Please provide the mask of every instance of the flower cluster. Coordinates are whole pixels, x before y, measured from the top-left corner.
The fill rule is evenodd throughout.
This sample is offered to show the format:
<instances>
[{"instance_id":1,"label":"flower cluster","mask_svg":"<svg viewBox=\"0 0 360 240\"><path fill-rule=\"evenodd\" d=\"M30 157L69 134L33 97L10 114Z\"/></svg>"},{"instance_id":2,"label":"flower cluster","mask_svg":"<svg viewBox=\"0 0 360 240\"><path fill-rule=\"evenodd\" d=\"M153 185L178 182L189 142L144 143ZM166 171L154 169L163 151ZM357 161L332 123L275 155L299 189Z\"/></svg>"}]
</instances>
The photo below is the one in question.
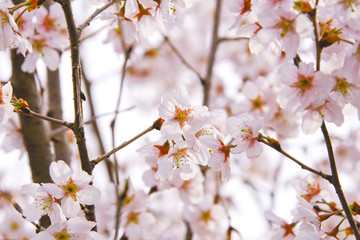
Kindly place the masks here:
<instances>
[{"instance_id":1,"label":"flower cluster","mask_svg":"<svg viewBox=\"0 0 360 240\"><path fill-rule=\"evenodd\" d=\"M41 232L32 239L38 240L47 239L70 239L74 238L85 239L102 239L96 232L89 231L97 224L86 220L84 214L81 210L82 206L95 204L98 200L100 196L100 191L90 184L93 177L82 171L75 174L64 161L53 162L50 166L50 176L54 183L32 184L22 186L22 192L33 197L35 201L24 209L23 214L26 220L33 222L38 220L43 216L48 216L52 224L46 230Z\"/></svg>"}]
</instances>

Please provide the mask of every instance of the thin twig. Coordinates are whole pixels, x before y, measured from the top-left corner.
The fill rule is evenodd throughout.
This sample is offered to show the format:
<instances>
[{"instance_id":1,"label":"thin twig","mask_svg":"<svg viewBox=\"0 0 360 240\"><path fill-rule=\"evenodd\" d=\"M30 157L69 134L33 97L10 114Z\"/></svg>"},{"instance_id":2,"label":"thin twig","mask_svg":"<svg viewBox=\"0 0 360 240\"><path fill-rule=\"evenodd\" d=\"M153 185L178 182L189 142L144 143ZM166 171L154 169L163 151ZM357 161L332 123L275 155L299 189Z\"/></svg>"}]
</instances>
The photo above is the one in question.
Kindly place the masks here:
<instances>
[{"instance_id":1,"label":"thin twig","mask_svg":"<svg viewBox=\"0 0 360 240\"><path fill-rule=\"evenodd\" d=\"M198 71L190 64L178 50L170 40L167 36L164 36L164 40L169 46L172 50L177 56L184 65L196 74L201 82L202 82L206 81L204 79Z\"/></svg>"},{"instance_id":2,"label":"thin twig","mask_svg":"<svg viewBox=\"0 0 360 240\"><path fill-rule=\"evenodd\" d=\"M210 93L212 76L215 59L216 54L219 43L219 38L218 33L220 22L221 8L222 4L222 0L216 0L215 12L214 19L214 23L212 33L212 39L209 58L206 75L204 80L202 83L204 88L203 105L209 105Z\"/></svg>"},{"instance_id":3,"label":"thin twig","mask_svg":"<svg viewBox=\"0 0 360 240\"><path fill-rule=\"evenodd\" d=\"M101 156L96 159L91 161L94 165L98 164L99 163L103 160L108 158L113 154L125 147L136 140L154 129L155 129L154 125L152 125L134 137L129 140L124 142L120 145L107 153Z\"/></svg>"},{"instance_id":4,"label":"thin twig","mask_svg":"<svg viewBox=\"0 0 360 240\"><path fill-rule=\"evenodd\" d=\"M70 129L72 129L73 123L71 123L61 120L44 115L37 113L29 109L20 109L16 112L18 113L40 119L45 120L49 122L53 123L66 127Z\"/></svg>"},{"instance_id":5,"label":"thin twig","mask_svg":"<svg viewBox=\"0 0 360 240\"><path fill-rule=\"evenodd\" d=\"M268 146L274 149L283 155L299 165L301 168L311 172L322 177L323 178L329 181L331 181L330 180L332 176L316 170L308 166L295 158L283 150L280 145L277 145L271 144L264 139L262 138L261 137L258 141L263 143Z\"/></svg>"},{"instance_id":6,"label":"thin twig","mask_svg":"<svg viewBox=\"0 0 360 240\"><path fill-rule=\"evenodd\" d=\"M245 40L249 40L249 38L247 37L232 37L234 38L226 37L221 37L223 38L218 38L218 44L222 42L229 41L234 41Z\"/></svg>"},{"instance_id":7,"label":"thin twig","mask_svg":"<svg viewBox=\"0 0 360 240\"><path fill-rule=\"evenodd\" d=\"M95 10L94 13L89 16L84 23L78 26L78 29L80 32L85 28L90 25L91 21L97 16L109 7L115 3L119 1L120 0L113 0L109 2L102 7Z\"/></svg>"},{"instance_id":8,"label":"thin twig","mask_svg":"<svg viewBox=\"0 0 360 240\"><path fill-rule=\"evenodd\" d=\"M92 128L97 138L100 150L100 154L102 155L106 153L105 148L104 142L100 132L97 119L95 115L95 110L91 88L92 85L86 74L84 69L84 65L82 63L82 78L85 86L85 90L87 95L87 99L88 105L90 109L91 120L90 121ZM109 160L105 160L105 163L110 181L114 184L114 180L112 164ZM86 124L86 122L83 123Z\"/></svg>"}]
</instances>

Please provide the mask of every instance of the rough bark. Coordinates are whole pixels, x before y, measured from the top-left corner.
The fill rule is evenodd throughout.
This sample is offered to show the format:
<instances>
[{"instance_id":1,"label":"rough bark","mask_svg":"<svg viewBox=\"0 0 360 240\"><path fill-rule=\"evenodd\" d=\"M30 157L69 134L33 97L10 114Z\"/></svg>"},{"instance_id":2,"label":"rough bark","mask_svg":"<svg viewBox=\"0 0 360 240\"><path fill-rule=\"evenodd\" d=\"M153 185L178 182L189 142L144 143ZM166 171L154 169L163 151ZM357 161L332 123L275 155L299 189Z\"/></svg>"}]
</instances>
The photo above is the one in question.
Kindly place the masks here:
<instances>
[{"instance_id":1,"label":"rough bark","mask_svg":"<svg viewBox=\"0 0 360 240\"><path fill-rule=\"evenodd\" d=\"M44 121L39 119L23 115L19 115L21 125L21 129L26 149L28 153L30 167L31 169L33 182L37 183L46 182L52 182L49 173L49 166L53 160L48 133L48 129ZM25 73L21 71L21 66L24 60L23 55L16 54L16 50L11 50L12 70L12 75L11 80L14 91L14 95L18 98L22 98L28 102L30 109L36 112L41 112L40 100L33 74Z\"/></svg>"}]
</instances>

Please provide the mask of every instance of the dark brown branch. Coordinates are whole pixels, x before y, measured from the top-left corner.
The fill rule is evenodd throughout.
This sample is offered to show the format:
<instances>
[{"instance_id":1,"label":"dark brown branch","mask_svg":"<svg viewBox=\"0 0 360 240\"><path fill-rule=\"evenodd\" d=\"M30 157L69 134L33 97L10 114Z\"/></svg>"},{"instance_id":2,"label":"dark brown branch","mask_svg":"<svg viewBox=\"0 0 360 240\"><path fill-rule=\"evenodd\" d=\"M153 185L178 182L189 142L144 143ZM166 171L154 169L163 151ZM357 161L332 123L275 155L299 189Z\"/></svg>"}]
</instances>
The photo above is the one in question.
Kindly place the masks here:
<instances>
[{"instance_id":1,"label":"dark brown branch","mask_svg":"<svg viewBox=\"0 0 360 240\"><path fill-rule=\"evenodd\" d=\"M355 222L350 210L343 191L341 185L338 175L336 163L334 154L330 137L328 132L324 120L321 127L321 129L323 134L327 149L329 160L332 175L329 181L334 187L342 206L352 230L357 240L360 240L360 233L356 223ZM320 45L319 35L318 31L317 22L317 7L319 0L316 0L315 6L312 12L309 13L310 18L312 21L314 29L315 42L316 48L316 71L320 71L320 66L322 49Z\"/></svg>"},{"instance_id":2,"label":"dark brown branch","mask_svg":"<svg viewBox=\"0 0 360 240\"><path fill-rule=\"evenodd\" d=\"M93 166L90 162L88 155L84 130L82 106L81 91L80 66L79 43L80 33L77 29L75 24L70 0L57 1L61 4L65 17L68 29L69 34L71 55L72 73L73 90L74 100L74 119L73 131L75 135L81 162L82 168L86 172L91 175L92 174Z\"/></svg>"},{"instance_id":3,"label":"dark brown branch","mask_svg":"<svg viewBox=\"0 0 360 240\"><path fill-rule=\"evenodd\" d=\"M321 128L323 134L327 149L332 176L329 182L333 185L341 203L343 209L350 225L357 240L359 240L360 238L360 233L356 223L355 222L352 214L349 208L348 204L341 186L338 174L337 169L336 163L332 146L331 140L325 124L325 122L323 122Z\"/></svg>"},{"instance_id":4,"label":"dark brown branch","mask_svg":"<svg viewBox=\"0 0 360 240\"><path fill-rule=\"evenodd\" d=\"M65 121L54 118L44 115L37 113L29 109L23 110L24 109L19 109L17 112L23 115L32 116L30 117L41 119L50 122L54 124L63 126L71 129L73 124Z\"/></svg>"}]
</instances>

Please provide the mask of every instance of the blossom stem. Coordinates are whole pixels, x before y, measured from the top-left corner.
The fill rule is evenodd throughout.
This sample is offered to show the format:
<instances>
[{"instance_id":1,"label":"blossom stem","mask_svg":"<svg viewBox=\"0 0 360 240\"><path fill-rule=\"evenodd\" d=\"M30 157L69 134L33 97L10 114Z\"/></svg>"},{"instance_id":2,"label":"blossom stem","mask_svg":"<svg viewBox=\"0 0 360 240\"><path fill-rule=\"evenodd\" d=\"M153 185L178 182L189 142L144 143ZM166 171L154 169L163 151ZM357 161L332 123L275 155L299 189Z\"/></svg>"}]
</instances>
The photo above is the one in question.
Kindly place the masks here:
<instances>
[{"instance_id":1,"label":"blossom stem","mask_svg":"<svg viewBox=\"0 0 360 240\"><path fill-rule=\"evenodd\" d=\"M88 26L89 26L92 20L101 13L115 3L119 1L120 0L112 0L100 8L96 9L86 20L84 23L78 26L78 31L81 31Z\"/></svg>"},{"instance_id":2,"label":"blossom stem","mask_svg":"<svg viewBox=\"0 0 360 240\"><path fill-rule=\"evenodd\" d=\"M18 113L30 116L36 118L37 118L48 121L52 123L58 124L71 129L73 124L65 121L54 118L44 115L37 113L29 109L23 110L24 109L20 109L16 112Z\"/></svg>"},{"instance_id":3,"label":"blossom stem","mask_svg":"<svg viewBox=\"0 0 360 240\"><path fill-rule=\"evenodd\" d=\"M101 156L96 159L91 161L93 165L95 165L108 158L113 154L125 147L136 140L154 129L155 129L154 125L152 125L140 133L129 140L124 142L120 145L107 153Z\"/></svg>"},{"instance_id":4,"label":"blossom stem","mask_svg":"<svg viewBox=\"0 0 360 240\"><path fill-rule=\"evenodd\" d=\"M332 176L316 170L308 166L295 158L286 152L281 148L280 144L275 145L270 143L263 138L259 138L258 141L263 143L268 146L274 149L280 153L294 162L301 166L301 168L311 172L322 177L323 178L329 181L331 180Z\"/></svg>"},{"instance_id":5,"label":"blossom stem","mask_svg":"<svg viewBox=\"0 0 360 240\"><path fill-rule=\"evenodd\" d=\"M222 0L216 0L215 12L214 19L214 23L212 33L212 39L209 58L206 75L204 81L202 81L202 82L204 89L203 105L208 105L210 97L211 82L216 53L219 45L219 38L218 33L220 22L221 8L222 4Z\"/></svg>"},{"instance_id":6,"label":"blossom stem","mask_svg":"<svg viewBox=\"0 0 360 240\"><path fill-rule=\"evenodd\" d=\"M346 216L353 231L354 235L356 238L358 240L360 239L360 233L356 223L355 222L350 210L346 199L340 183L335 159L331 141L328 131L326 127L325 122L323 122L321 128L323 134L327 149L332 175L329 181L334 187L342 206Z\"/></svg>"},{"instance_id":7,"label":"blossom stem","mask_svg":"<svg viewBox=\"0 0 360 240\"><path fill-rule=\"evenodd\" d=\"M91 88L92 87L91 82L88 78L85 70L83 64L82 65L82 76L85 87L85 90L87 95L88 103L90 110L91 119L89 122L90 123L97 138L101 155L106 154L104 142L100 133L100 130L98 124L97 118L95 114L95 110L94 106L93 97L92 93ZM110 181L114 183L113 169L112 166L111 162L109 160L105 160L105 162ZM85 124L88 122L83 122Z\"/></svg>"},{"instance_id":8,"label":"blossom stem","mask_svg":"<svg viewBox=\"0 0 360 240\"><path fill-rule=\"evenodd\" d=\"M204 80L204 79L198 71L189 63L179 51L170 40L167 36L164 36L164 41L169 45L172 50L177 56L183 64L196 74L201 82L205 81Z\"/></svg>"}]
</instances>

